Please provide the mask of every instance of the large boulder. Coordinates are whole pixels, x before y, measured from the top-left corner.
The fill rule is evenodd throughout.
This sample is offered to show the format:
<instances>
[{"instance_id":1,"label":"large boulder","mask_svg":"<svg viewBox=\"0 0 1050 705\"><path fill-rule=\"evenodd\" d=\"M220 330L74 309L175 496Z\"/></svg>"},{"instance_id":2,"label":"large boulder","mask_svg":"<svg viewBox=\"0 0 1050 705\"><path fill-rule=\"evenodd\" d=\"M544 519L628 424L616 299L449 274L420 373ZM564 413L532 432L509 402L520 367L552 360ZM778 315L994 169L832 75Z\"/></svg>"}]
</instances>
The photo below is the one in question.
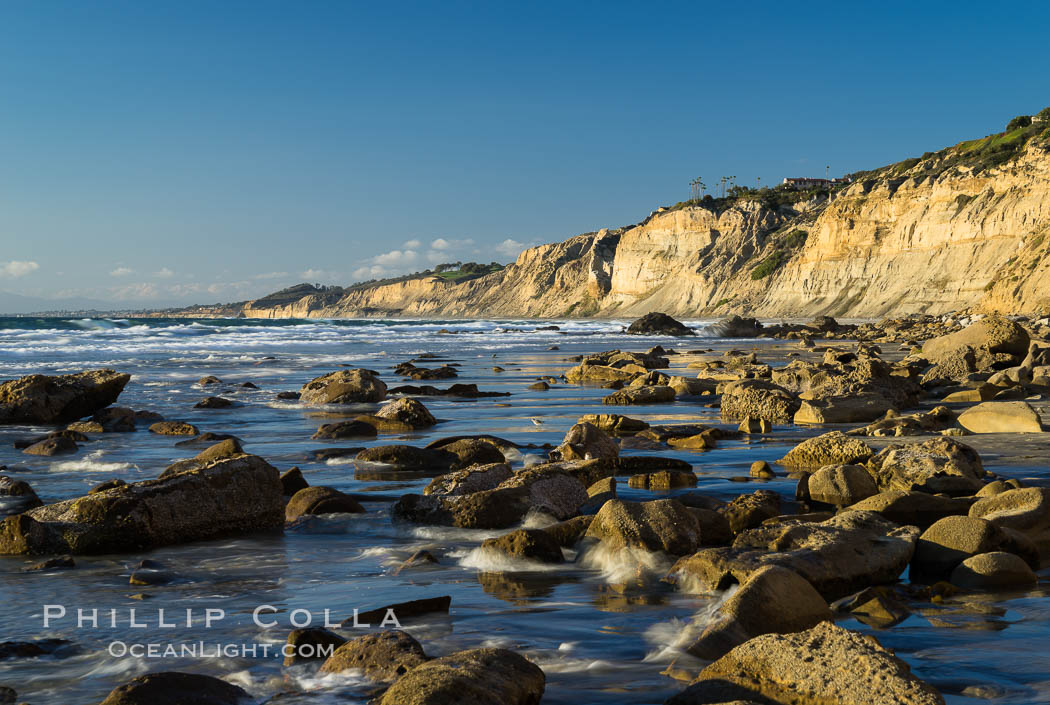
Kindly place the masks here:
<instances>
[{"instance_id":1,"label":"large boulder","mask_svg":"<svg viewBox=\"0 0 1050 705\"><path fill-rule=\"evenodd\" d=\"M697 583L705 589L725 589L731 584L744 582L757 570L767 565L776 565L793 570L807 580L827 599L837 599L874 584L895 582L912 558L919 530L912 526L901 527L872 512L844 511L822 522L798 522L763 525L738 534L731 548L708 548L682 559L672 568L671 575L688 584Z\"/></svg>"},{"instance_id":2,"label":"large boulder","mask_svg":"<svg viewBox=\"0 0 1050 705\"><path fill-rule=\"evenodd\" d=\"M606 502L595 516L585 535L599 540L609 549L636 548L652 552L660 551L674 555L684 555L695 551L701 544L701 530L699 521L687 507L675 500L666 499L643 502L630 502L614 499Z\"/></svg>"},{"instance_id":3,"label":"large boulder","mask_svg":"<svg viewBox=\"0 0 1050 705\"><path fill-rule=\"evenodd\" d=\"M763 325L755 318L744 318L738 315L733 315L713 324L710 329L712 333L720 337L729 338L741 338L758 337L761 333L763 329Z\"/></svg>"},{"instance_id":4,"label":"large boulder","mask_svg":"<svg viewBox=\"0 0 1050 705\"><path fill-rule=\"evenodd\" d=\"M1011 553L1005 552L987 552L970 557L965 560L952 571L949 581L954 585L968 589L991 590L1030 587L1036 584L1037 576L1023 559Z\"/></svg>"},{"instance_id":5,"label":"large boulder","mask_svg":"<svg viewBox=\"0 0 1050 705\"><path fill-rule=\"evenodd\" d=\"M800 401L789 391L769 381L757 379L747 379L725 384L722 389L721 412L722 419L740 419L751 417L776 422L791 421L794 415L800 408Z\"/></svg>"},{"instance_id":6,"label":"large boulder","mask_svg":"<svg viewBox=\"0 0 1050 705\"><path fill-rule=\"evenodd\" d=\"M539 705L545 689L545 675L541 669L523 657L509 650L494 648L484 648L459 652L426 662L410 670L390 687L379 700L379 705L512 705Z\"/></svg>"},{"instance_id":7,"label":"large boulder","mask_svg":"<svg viewBox=\"0 0 1050 705\"><path fill-rule=\"evenodd\" d=\"M846 396L832 396L823 398L803 399L799 409L795 414L793 420L795 424L821 424L867 422L876 420L895 408L894 402L878 393L870 392Z\"/></svg>"},{"instance_id":8,"label":"large boulder","mask_svg":"<svg viewBox=\"0 0 1050 705\"><path fill-rule=\"evenodd\" d=\"M675 391L672 387L663 385L652 385L648 386L630 387L615 392L603 398L603 405L635 405L665 403L674 401L676 396Z\"/></svg>"},{"instance_id":9,"label":"large boulder","mask_svg":"<svg viewBox=\"0 0 1050 705\"><path fill-rule=\"evenodd\" d=\"M577 423L569 430L560 446L552 452L552 458L556 460L583 460L596 459L615 460L619 455L619 444L605 433L589 423Z\"/></svg>"},{"instance_id":10,"label":"large boulder","mask_svg":"<svg viewBox=\"0 0 1050 705\"><path fill-rule=\"evenodd\" d=\"M1007 537L1002 529L985 520L966 516L950 516L937 521L922 533L918 540L912 562L912 578L932 583L945 578L964 560L975 555L998 550L1007 542Z\"/></svg>"},{"instance_id":11,"label":"large boulder","mask_svg":"<svg viewBox=\"0 0 1050 705\"><path fill-rule=\"evenodd\" d=\"M392 509L394 518L410 522L451 526L463 528L504 529L518 523L531 511L541 512L561 521L576 516L579 509L588 499L585 484L557 464L550 464L531 467L518 472L492 489L473 492L469 494L444 496L440 494L421 495L409 494L402 496Z\"/></svg>"},{"instance_id":12,"label":"large boulder","mask_svg":"<svg viewBox=\"0 0 1050 705\"><path fill-rule=\"evenodd\" d=\"M617 414L587 414L578 419L577 424L588 423L609 434L617 436L633 435L649 428L649 424L644 421Z\"/></svg>"},{"instance_id":13,"label":"large boulder","mask_svg":"<svg viewBox=\"0 0 1050 705\"><path fill-rule=\"evenodd\" d=\"M251 700L250 695L239 687L216 678L204 675L173 672L161 672L140 676L116 688L102 701L101 705L247 705Z\"/></svg>"},{"instance_id":14,"label":"large boulder","mask_svg":"<svg viewBox=\"0 0 1050 705\"><path fill-rule=\"evenodd\" d=\"M864 466L855 465L829 465L818 470L809 477L807 483L808 496L811 500L837 506L846 506L854 504L878 493L878 489L874 480Z\"/></svg>"},{"instance_id":15,"label":"large boulder","mask_svg":"<svg viewBox=\"0 0 1050 705\"><path fill-rule=\"evenodd\" d=\"M419 642L407 633L399 630L390 630L366 635L345 642L334 651L321 666L319 673L323 674L340 672L353 669L363 672L365 676L374 681L385 682L395 681L412 669L424 663L428 660Z\"/></svg>"},{"instance_id":16,"label":"large boulder","mask_svg":"<svg viewBox=\"0 0 1050 705\"><path fill-rule=\"evenodd\" d=\"M159 479L139 482L40 507L5 519L0 525L0 554L44 554L53 553L86 554L130 551L282 527L284 519L283 493L278 471L260 457L243 455L222 459Z\"/></svg>"},{"instance_id":17,"label":"large boulder","mask_svg":"<svg viewBox=\"0 0 1050 705\"><path fill-rule=\"evenodd\" d=\"M921 491L954 495L966 495L976 493L982 485L981 479L985 474L979 454L971 447L946 437L941 437L918 443L889 445L881 451L868 462L869 470L881 490Z\"/></svg>"},{"instance_id":18,"label":"large boulder","mask_svg":"<svg viewBox=\"0 0 1050 705\"><path fill-rule=\"evenodd\" d=\"M548 563L562 563L564 559L559 540L542 529L520 529L510 533L483 541L482 549L494 551L509 557Z\"/></svg>"},{"instance_id":19,"label":"large boulder","mask_svg":"<svg viewBox=\"0 0 1050 705\"><path fill-rule=\"evenodd\" d=\"M1036 534L1050 529L1050 488L1030 487L1008 490L992 496L980 499L970 507L969 516L984 519L1002 527L1030 534Z\"/></svg>"},{"instance_id":20,"label":"large boulder","mask_svg":"<svg viewBox=\"0 0 1050 705\"><path fill-rule=\"evenodd\" d=\"M910 524L924 529L946 516L966 515L971 505L963 499L955 499L922 492L906 492L898 490L889 490L874 495L849 506L850 510L875 512L897 524Z\"/></svg>"},{"instance_id":21,"label":"large boulder","mask_svg":"<svg viewBox=\"0 0 1050 705\"><path fill-rule=\"evenodd\" d=\"M782 465L799 468L817 468L831 464L852 464L865 462L876 453L866 442L839 431L833 431L804 441L796 446L777 462Z\"/></svg>"},{"instance_id":22,"label":"large boulder","mask_svg":"<svg viewBox=\"0 0 1050 705\"><path fill-rule=\"evenodd\" d=\"M0 423L27 423L50 424L67 423L93 414L115 402L130 379L130 375L107 369L101 369L76 374L59 376L31 375L0 383Z\"/></svg>"},{"instance_id":23,"label":"large boulder","mask_svg":"<svg viewBox=\"0 0 1050 705\"><path fill-rule=\"evenodd\" d=\"M413 446L397 444L391 445L377 446L360 451L355 457L356 462L388 465L400 470L449 470L458 464L458 459L456 455L444 449L421 448ZM502 462L504 457L500 455L498 460L488 462Z\"/></svg>"},{"instance_id":24,"label":"large boulder","mask_svg":"<svg viewBox=\"0 0 1050 705\"><path fill-rule=\"evenodd\" d=\"M944 705L944 700L936 690L913 675L906 663L884 648L872 637L844 629L826 621L809 630L792 634L767 634L747 641L704 669L685 691L667 700L665 705L709 705L734 701L753 701L771 705Z\"/></svg>"},{"instance_id":25,"label":"large boulder","mask_svg":"<svg viewBox=\"0 0 1050 705\"><path fill-rule=\"evenodd\" d=\"M463 495L493 489L513 476L513 471L507 463L490 463L492 464L477 465L461 470L438 476L431 481L424 490L424 495L443 495L448 496Z\"/></svg>"},{"instance_id":26,"label":"large boulder","mask_svg":"<svg viewBox=\"0 0 1050 705\"><path fill-rule=\"evenodd\" d=\"M822 621L832 620L832 613L826 601L806 580L788 569L772 565L756 570L718 610L718 618L705 629L701 636L687 651L703 659L716 660L734 647L754 637L770 633L792 633L812 628Z\"/></svg>"},{"instance_id":27,"label":"large boulder","mask_svg":"<svg viewBox=\"0 0 1050 705\"><path fill-rule=\"evenodd\" d=\"M397 422L413 430L431 427L438 423L437 419L430 412L421 402L410 398L402 398L385 405L374 415L381 419Z\"/></svg>"},{"instance_id":28,"label":"large boulder","mask_svg":"<svg viewBox=\"0 0 1050 705\"><path fill-rule=\"evenodd\" d=\"M1025 401L988 401L969 408L958 417L959 425L973 433L1005 433L1042 432L1041 418L1037 411Z\"/></svg>"},{"instance_id":29,"label":"large boulder","mask_svg":"<svg viewBox=\"0 0 1050 705\"><path fill-rule=\"evenodd\" d=\"M936 363L961 348L967 347L985 350L990 353L1000 353L1022 357L1027 354L1031 337L1024 328L1015 322L1002 316L992 315L979 321L958 332L928 340L923 345L922 352L924 357Z\"/></svg>"},{"instance_id":30,"label":"large boulder","mask_svg":"<svg viewBox=\"0 0 1050 705\"><path fill-rule=\"evenodd\" d=\"M625 332L632 335L655 335L688 336L695 335L695 331L665 313L653 312L645 315L631 323L627 328Z\"/></svg>"},{"instance_id":31,"label":"large boulder","mask_svg":"<svg viewBox=\"0 0 1050 705\"><path fill-rule=\"evenodd\" d=\"M298 490L290 499L285 509L285 521L292 522L303 516L345 513L364 513L364 509L356 499L334 488L322 486L312 486Z\"/></svg>"},{"instance_id":32,"label":"large boulder","mask_svg":"<svg viewBox=\"0 0 1050 705\"><path fill-rule=\"evenodd\" d=\"M300 401L305 404L317 405L330 404L345 404L382 401L386 396L386 386L372 371L365 369L348 369L334 372L315 378L303 386L300 391Z\"/></svg>"}]
</instances>

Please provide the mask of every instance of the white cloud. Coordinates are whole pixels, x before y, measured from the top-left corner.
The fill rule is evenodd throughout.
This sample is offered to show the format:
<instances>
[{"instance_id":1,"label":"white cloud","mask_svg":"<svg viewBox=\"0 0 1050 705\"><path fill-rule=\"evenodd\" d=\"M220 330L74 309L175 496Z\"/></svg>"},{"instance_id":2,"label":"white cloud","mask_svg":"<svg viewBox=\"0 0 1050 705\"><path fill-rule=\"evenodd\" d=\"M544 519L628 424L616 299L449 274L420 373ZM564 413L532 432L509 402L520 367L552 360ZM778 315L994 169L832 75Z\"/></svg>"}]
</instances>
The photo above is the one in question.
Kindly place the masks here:
<instances>
[{"instance_id":1,"label":"white cloud","mask_svg":"<svg viewBox=\"0 0 1050 705\"><path fill-rule=\"evenodd\" d=\"M412 239L404 243L403 248L411 250L418 250L422 248L423 244L420 240L416 239Z\"/></svg>"},{"instance_id":2,"label":"white cloud","mask_svg":"<svg viewBox=\"0 0 1050 705\"><path fill-rule=\"evenodd\" d=\"M503 241L494 247L495 252L506 257L515 258L527 247L525 243L520 242L510 238L508 238Z\"/></svg>"},{"instance_id":3,"label":"white cloud","mask_svg":"<svg viewBox=\"0 0 1050 705\"><path fill-rule=\"evenodd\" d=\"M6 262L0 262L0 276L15 278L25 276L39 269L39 264L34 261L21 261L13 260Z\"/></svg>"},{"instance_id":4,"label":"white cloud","mask_svg":"<svg viewBox=\"0 0 1050 705\"><path fill-rule=\"evenodd\" d=\"M134 273L133 269L126 267L120 266L110 272L110 276L115 277L122 277L127 276Z\"/></svg>"},{"instance_id":5,"label":"white cloud","mask_svg":"<svg viewBox=\"0 0 1050 705\"><path fill-rule=\"evenodd\" d=\"M272 272L256 274L252 278L256 280L268 280L286 278L290 276L288 272Z\"/></svg>"},{"instance_id":6,"label":"white cloud","mask_svg":"<svg viewBox=\"0 0 1050 705\"><path fill-rule=\"evenodd\" d=\"M303 280L313 283L329 283L342 282L346 276L343 273L320 269L309 268L300 273Z\"/></svg>"},{"instance_id":7,"label":"white cloud","mask_svg":"<svg viewBox=\"0 0 1050 705\"><path fill-rule=\"evenodd\" d=\"M155 277L163 279L167 279L174 276L174 271L166 267L165 267L154 273Z\"/></svg>"}]
</instances>

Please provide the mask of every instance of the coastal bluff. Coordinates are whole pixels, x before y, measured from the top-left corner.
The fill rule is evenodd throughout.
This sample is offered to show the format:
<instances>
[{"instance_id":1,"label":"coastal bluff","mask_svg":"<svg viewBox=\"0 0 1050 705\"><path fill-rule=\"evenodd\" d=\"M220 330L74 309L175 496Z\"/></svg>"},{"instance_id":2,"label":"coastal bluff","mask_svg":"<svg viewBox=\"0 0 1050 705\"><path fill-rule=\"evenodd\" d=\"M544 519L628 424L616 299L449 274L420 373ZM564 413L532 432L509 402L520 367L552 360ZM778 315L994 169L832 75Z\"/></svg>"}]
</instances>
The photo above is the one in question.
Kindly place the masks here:
<instances>
[{"instance_id":1,"label":"coastal bluff","mask_svg":"<svg viewBox=\"0 0 1050 705\"><path fill-rule=\"evenodd\" d=\"M693 201L658 210L636 225L587 233L559 242L526 249L505 269L462 282L427 276L326 291L305 285L258 300L214 307L193 307L175 315L264 318L513 317L636 317L654 310L681 317L739 314L763 317L821 315L867 317L918 312L936 314L966 308L1013 313L1041 313L1050 308L1050 290L1047 286L1050 213L1050 134L1034 133L1008 158L975 157L973 143L964 143L937 153L855 175L851 183L828 198L826 193L788 198L742 197Z\"/></svg>"}]
</instances>

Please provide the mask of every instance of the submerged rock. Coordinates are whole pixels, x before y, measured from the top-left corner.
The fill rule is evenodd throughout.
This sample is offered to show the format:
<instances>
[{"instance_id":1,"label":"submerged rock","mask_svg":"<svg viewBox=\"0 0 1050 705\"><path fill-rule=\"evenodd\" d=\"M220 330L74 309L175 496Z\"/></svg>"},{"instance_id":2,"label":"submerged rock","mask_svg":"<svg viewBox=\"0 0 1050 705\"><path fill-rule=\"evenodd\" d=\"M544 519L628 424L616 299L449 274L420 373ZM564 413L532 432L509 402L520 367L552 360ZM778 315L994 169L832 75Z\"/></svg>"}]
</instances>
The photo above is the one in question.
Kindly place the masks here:
<instances>
[{"instance_id":1,"label":"submerged rock","mask_svg":"<svg viewBox=\"0 0 1050 705\"><path fill-rule=\"evenodd\" d=\"M318 515L340 513L365 513L364 509L356 499L331 487L313 486L298 490L290 499L285 509L285 522L292 522L304 515Z\"/></svg>"},{"instance_id":2,"label":"submerged rock","mask_svg":"<svg viewBox=\"0 0 1050 705\"><path fill-rule=\"evenodd\" d=\"M0 423L34 423L47 424L68 423L92 414L114 403L130 379L130 375L107 369L103 369L62 376L32 375L0 383Z\"/></svg>"},{"instance_id":3,"label":"submerged rock","mask_svg":"<svg viewBox=\"0 0 1050 705\"><path fill-rule=\"evenodd\" d=\"M196 705L244 705L251 700L249 694L242 689L219 679L204 675L172 672L162 672L140 676L114 689L100 705Z\"/></svg>"}]
</instances>

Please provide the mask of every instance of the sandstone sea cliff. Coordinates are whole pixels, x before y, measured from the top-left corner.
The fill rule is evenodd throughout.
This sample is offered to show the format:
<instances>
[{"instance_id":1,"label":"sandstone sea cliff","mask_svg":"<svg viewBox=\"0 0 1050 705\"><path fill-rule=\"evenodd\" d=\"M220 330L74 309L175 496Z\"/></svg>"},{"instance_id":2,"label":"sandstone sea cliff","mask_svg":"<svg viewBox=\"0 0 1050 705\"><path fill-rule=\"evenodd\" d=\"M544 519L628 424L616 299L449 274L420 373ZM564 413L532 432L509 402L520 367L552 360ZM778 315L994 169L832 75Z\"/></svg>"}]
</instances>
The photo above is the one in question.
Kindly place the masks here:
<instances>
[{"instance_id":1,"label":"sandstone sea cliff","mask_svg":"<svg viewBox=\"0 0 1050 705\"><path fill-rule=\"evenodd\" d=\"M326 291L303 287L256 301L184 312L188 315L240 316L256 318L365 317L632 317L656 310L684 318L738 313L764 317L829 315L863 317L916 312L939 313L966 308L1017 313L1044 313L1050 306L1046 233L1050 224L1050 131L1034 126L1018 137L1006 132L855 176L850 184L834 191L788 197L772 191L686 203L657 210L637 225L582 234L562 242L529 248L503 270L458 283L433 276Z\"/></svg>"}]
</instances>

